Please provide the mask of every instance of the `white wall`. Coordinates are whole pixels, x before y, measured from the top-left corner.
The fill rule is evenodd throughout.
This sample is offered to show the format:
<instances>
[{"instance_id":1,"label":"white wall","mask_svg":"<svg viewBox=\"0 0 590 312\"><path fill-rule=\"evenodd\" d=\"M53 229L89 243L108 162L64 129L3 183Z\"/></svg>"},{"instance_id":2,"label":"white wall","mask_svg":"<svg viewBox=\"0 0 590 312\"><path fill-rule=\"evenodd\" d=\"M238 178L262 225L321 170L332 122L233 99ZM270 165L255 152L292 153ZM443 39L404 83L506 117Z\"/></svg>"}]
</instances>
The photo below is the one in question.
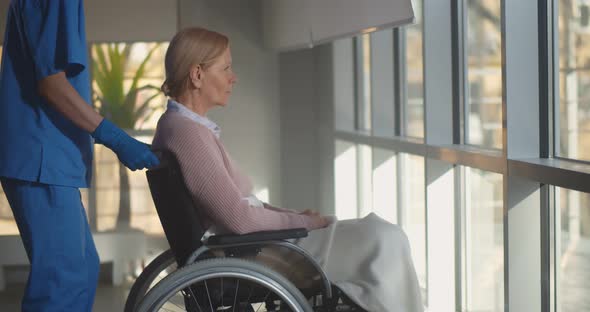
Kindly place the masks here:
<instances>
[{"instance_id":1,"label":"white wall","mask_svg":"<svg viewBox=\"0 0 590 312\"><path fill-rule=\"evenodd\" d=\"M322 45L309 50L294 51L281 54L280 63L281 142L282 196L283 201L288 208L318 210L325 214L334 214L333 163L334 144L333 139L333 102L332 53L331 45Z\"/></svg>"},{"instance_id":2,"label":"white wall","mask_svg":"<svg viewBox=\"0 0 590 312\"><path fill-rule=\"evenodd\" d=\"M176 32L178 20L177 17L177 0L84 0L86 19L87 40L95 42L114 41L120 41L124 42L135 41L162 41L169 40Z\"/></svg>"}]
</instances>

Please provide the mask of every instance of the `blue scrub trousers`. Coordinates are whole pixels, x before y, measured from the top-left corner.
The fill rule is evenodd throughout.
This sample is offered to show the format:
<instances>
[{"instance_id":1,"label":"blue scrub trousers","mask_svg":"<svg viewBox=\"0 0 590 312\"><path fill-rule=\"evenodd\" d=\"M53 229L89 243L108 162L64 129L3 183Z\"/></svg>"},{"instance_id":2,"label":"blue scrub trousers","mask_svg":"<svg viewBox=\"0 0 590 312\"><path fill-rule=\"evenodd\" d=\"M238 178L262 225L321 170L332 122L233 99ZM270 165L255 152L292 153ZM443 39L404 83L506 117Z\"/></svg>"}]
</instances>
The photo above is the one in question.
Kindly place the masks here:
<instances>
[{"instance_id":1,"label":"blue scrub trousers","mask_svg":"<svg viewBox=\"0 0 590 312\"><path fill-rule=\"evenodd\" d=\"M99 267L99 260L86 217L79 190L73 187L51 185L6 178L0 178L1 183L16 220L31 266L31 270L22 304L22 312L38 312L91 311L97 286Z\"/></svg>"}]
</instances>

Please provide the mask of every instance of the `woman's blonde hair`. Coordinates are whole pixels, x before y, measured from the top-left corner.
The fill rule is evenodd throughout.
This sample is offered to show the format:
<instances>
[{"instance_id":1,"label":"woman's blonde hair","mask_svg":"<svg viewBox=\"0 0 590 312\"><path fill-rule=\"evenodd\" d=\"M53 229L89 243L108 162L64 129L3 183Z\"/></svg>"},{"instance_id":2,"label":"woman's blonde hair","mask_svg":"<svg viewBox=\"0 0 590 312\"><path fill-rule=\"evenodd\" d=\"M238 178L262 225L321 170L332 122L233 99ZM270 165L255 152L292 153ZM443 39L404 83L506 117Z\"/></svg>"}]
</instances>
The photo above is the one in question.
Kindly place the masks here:
<instances>
[{"instance_id":1,"label":"woman's blonde hair","mask_svg":"<svg viewBox=\"0 0 590 312\"><path fill-rule=\"evenodd\" d=\"M189 78L190 69L196 65L201 65L204 70L218 57L222 54L229 45L229 39L225 35L202 28L194 27L183 29L176 34L170 43L165 56L165 66L166 78L161 88L166 96L177 97L187 90L190 77Z\"/></svg>"}]
</instances>

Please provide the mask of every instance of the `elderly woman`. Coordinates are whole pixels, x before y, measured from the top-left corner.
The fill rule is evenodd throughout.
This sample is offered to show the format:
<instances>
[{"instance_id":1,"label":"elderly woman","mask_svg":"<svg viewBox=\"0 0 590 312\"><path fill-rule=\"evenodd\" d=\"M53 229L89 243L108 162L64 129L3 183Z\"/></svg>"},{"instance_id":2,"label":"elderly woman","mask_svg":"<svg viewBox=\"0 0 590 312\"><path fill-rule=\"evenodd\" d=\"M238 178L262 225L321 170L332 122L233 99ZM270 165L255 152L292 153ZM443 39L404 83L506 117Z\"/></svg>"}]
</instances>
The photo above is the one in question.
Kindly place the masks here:
<instances>
[{"instance_id":1,"label":"elderly woman","mask_svg":"<svg viewBox=\"0 0 590 312\"><path fill-rule=\"evenodd\" d=\"M181 31L171 41L165 58L166 76L162 89L169 98L167 109L159 121L153 143L153 148L169 150L175 155L179 163L187 188L203 208L199 213L203 227L214 233L246 233L258 231L297 228L305 228L311 231L308 237L297 241L298 245L307 250L321 264L331 281L359 306L369 311L422 311L420 293L407 239L402 230L372 214L362 219L341 221L335 221L310 211L300 212L271 206L258 200L252 193L252 185L248 177L242 173L230 157L219 139L220 128L205 116L215 106L226 107L237 77L232 70L232 61L228 38L221 34L201 28L189 28ZM282 254L270 252L266 260Z\"/></svg>"}]
</instances>

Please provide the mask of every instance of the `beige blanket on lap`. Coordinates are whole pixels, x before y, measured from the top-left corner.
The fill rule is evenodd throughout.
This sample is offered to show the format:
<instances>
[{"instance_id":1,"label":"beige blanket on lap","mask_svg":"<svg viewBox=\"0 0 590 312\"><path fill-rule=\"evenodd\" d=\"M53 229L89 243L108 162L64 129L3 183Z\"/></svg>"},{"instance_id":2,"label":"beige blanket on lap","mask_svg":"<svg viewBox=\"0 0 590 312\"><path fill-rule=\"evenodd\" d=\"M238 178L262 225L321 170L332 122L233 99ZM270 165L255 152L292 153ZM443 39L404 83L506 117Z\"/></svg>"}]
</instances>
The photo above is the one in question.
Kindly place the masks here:
<instances>
[{"instance_id":1,"label":"beige blanket on lap","mask_svg":"<svg viewBox=\"0 0 590 312\"><path fill-rule=\"evenodd\" d=\"M321 265L331 282L341 289L351 299L366 310L373 312L419 312L423 311L418 282L413 264L408 240L401 228L386 221L373 213L361 219L337 221L323 229L311 231L308 237L296 241L295 243L310 253ZM301 280L304 276L308 278L309 268L304 268L302 259L296 259L291 255L285 258L285 253L265 248L258 260L287 275L298 286L306 282ZM278 258L288 259L288 264L280 264Z\"/></svg>"}]
</instances>

